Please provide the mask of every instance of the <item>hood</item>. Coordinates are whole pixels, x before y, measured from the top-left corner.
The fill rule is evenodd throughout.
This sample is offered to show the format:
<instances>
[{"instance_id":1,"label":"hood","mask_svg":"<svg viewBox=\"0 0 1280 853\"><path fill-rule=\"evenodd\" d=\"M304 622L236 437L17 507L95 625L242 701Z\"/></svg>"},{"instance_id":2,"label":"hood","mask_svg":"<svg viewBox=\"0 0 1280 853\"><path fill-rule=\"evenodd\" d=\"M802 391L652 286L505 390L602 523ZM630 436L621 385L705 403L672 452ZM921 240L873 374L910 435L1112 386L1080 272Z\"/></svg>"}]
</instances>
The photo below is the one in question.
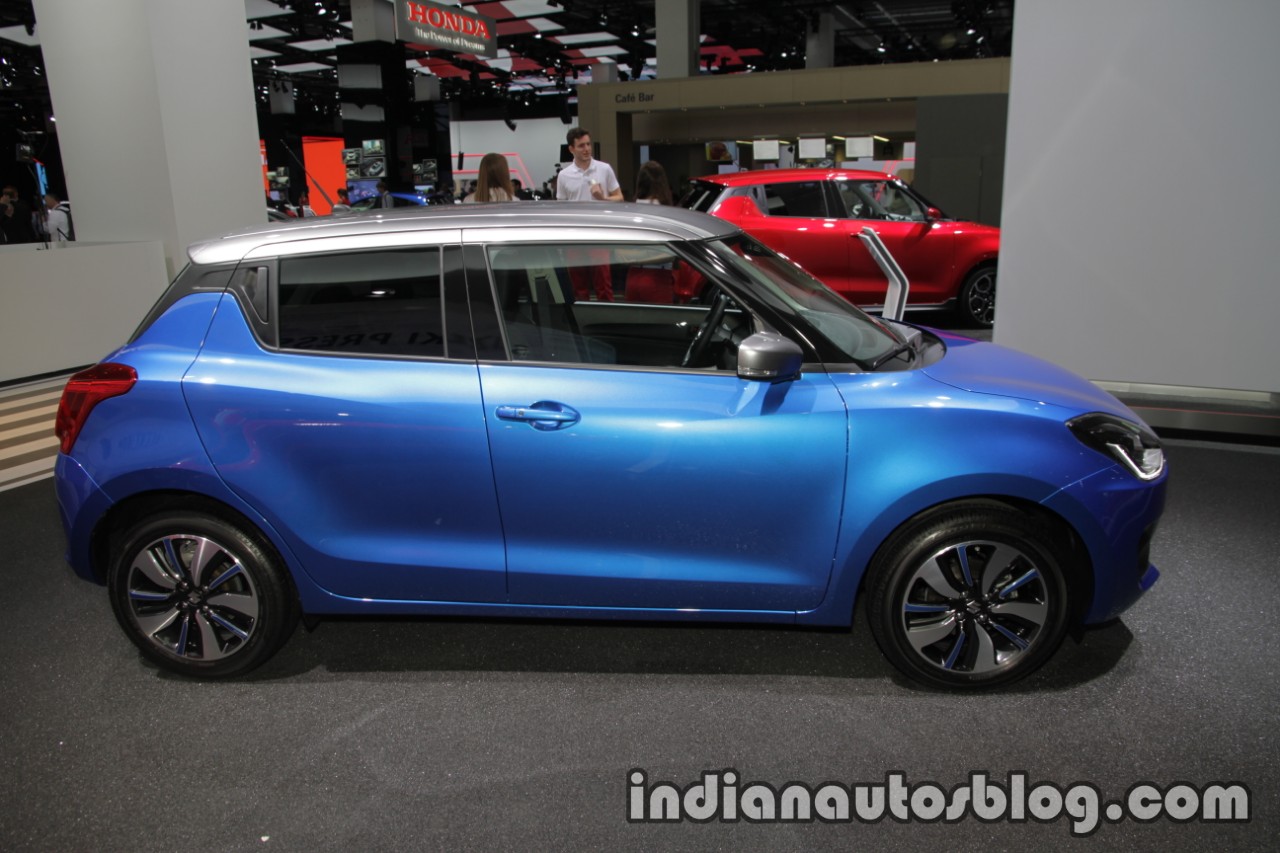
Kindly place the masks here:
<instances>
[{"instance_id":1,"label":"hood","mask_svg":"<svg viewBox=\"0 0 1280 853\"><path fill-rule=\"evenodd\" d=\"M1137 415L1113 396L1076 374L1042 359L1005 347L935 331L946 342L947 352L942 359L921 370L932 379L969 392L1015 398L1058 406L1078 414L1093 412L1109 413L1137 423L1144 423Z\"/></svg>"}]
</instances>

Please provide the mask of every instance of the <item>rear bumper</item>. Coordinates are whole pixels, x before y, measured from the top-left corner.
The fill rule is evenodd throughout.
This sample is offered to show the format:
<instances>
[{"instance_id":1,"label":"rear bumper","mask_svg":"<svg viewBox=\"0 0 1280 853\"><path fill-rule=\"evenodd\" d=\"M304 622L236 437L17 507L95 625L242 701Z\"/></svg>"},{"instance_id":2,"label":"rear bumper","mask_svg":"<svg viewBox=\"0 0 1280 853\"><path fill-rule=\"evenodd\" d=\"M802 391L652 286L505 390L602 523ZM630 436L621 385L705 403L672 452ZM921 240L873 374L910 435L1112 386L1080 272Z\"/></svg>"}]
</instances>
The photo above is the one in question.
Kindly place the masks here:
<instances>
[{"instance_id":1,"label":"rear bumper","mask_svg":"<svg viewBox=\"0 0 1280 853\"><path fill-rule=\"evenodd\" d=\"M87 580L102 582L102 578L95 574L92 557L92 540L94 521L105 513L111 501L79 463L65 454L59 454L55 466L55 490L62 522L67 541L66 559L76 573Z\"/></svg>"}]
</instances>

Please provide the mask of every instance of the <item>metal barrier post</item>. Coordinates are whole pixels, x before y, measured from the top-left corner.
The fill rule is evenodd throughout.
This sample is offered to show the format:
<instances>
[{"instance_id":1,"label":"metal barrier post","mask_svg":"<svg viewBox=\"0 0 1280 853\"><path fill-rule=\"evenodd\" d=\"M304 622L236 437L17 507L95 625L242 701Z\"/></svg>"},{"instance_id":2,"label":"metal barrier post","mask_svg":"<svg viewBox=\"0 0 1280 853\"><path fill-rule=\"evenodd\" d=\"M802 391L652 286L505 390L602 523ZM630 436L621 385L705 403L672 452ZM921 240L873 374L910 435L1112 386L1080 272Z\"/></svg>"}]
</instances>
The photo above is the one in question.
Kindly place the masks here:
<instances>
[{"instance_id":1,"label":"metal barrier post","mask_svg":"<svg viewBox=\"0 0 1280 853\"><path fill-rule=\"evenodd\" d=\"M904 315L909 287L909 283L901 268L886 247L876 231L866 225L857 236L861 240L888 280L889 285L886 294L882 316L892 320L900 321Z\"/></svg>"}]
</instances>

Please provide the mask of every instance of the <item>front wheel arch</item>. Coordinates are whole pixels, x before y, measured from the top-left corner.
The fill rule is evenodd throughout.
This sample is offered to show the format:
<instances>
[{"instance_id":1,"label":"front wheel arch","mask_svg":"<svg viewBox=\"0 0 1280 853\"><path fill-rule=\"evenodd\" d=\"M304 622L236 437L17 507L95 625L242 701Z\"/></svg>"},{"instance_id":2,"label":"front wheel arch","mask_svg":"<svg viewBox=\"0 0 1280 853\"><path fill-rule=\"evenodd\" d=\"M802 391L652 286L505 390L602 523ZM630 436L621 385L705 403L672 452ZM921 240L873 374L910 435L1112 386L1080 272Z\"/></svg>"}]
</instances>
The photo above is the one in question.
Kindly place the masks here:
<instances>
[{"instance_id":1,"label":"front wheel arch","mask_svg":"<svg viewBox=\"0 0 1280 853\"><path fill-rule=\"evenodd\" d=\"M1053 652L1066 634L1080 625L1093 595L1092 563L1083 543L1066 520L1034 503L1003 496L962 498L924 509L901 524L879 545L859 583L858 595L876 641L891 662L906 675L929 686L956 689L986 688L1017 680L1038 668ZM1025 667L1015 665L1001 672L972 674L958 679L950 672L938 672L905 658L906 643L900 635L895 642L889 625L902 615L896 611L906 599L899 593L897 604L889 604L895 583L899 590L912 573L893 561L914 558L918 563L922 552L944 550L929 543L947 546L947 530L959 523L991 528L997 534L993 537L969 535L968 540L993 538L1008 541L1010 532L1028 531L1032 553L1042 553L1061 575L1061 610L1041 647ZM935 533L942 525L942 536Z\"/></svg>"}]
</instances>

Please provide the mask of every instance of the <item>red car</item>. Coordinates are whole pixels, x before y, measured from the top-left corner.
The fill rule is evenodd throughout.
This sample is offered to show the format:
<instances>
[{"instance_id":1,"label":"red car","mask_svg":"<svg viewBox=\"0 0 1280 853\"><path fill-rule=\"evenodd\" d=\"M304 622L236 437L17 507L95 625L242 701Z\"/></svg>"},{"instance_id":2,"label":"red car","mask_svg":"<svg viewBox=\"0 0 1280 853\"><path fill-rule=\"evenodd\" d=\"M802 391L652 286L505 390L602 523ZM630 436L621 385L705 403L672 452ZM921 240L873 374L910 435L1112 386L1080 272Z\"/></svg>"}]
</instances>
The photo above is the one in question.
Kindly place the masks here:
<instances>
[{"instance_id":1,"label":"red car","mask_svg":"<svg viewBox=\"0 0 1280 853\"><path fill-rule=\"evenodd\" d=\"M954 307L973 325L990 328L994 318L999 228L951 219L896 177L882 172L841 169L778 169L698 177L680 204L727 219L789 258L858 306L883 306L887 280L857 236L866 225L875 229L910 281L908 307Z\"/></svg>"}]
</instances>

